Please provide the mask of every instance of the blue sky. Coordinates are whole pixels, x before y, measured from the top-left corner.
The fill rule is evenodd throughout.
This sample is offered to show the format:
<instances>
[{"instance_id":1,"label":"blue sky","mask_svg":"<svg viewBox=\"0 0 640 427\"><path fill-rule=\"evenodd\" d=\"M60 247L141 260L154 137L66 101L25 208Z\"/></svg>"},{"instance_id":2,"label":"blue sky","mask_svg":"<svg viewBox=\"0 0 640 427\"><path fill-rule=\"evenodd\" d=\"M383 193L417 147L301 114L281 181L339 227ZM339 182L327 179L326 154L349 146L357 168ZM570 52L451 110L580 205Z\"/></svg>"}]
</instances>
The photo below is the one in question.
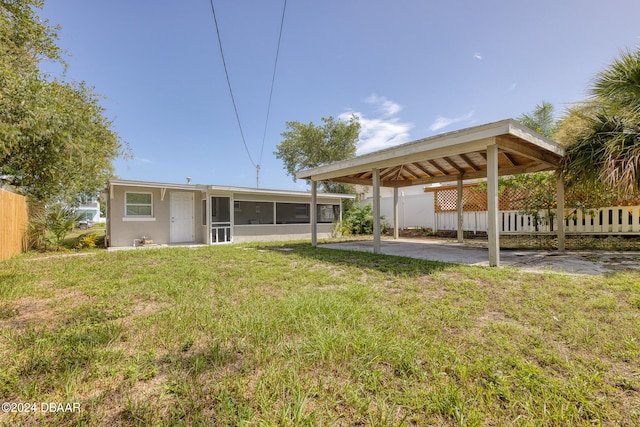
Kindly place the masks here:
<instances>
[{"instance_id":1,"label":"blue sky","mask_svg":"<svg viewBox=\"0 0 640 427\"><path fill-rule=\"evenodd\" d=\"M572 103L586 98L590 80L624 50L640 47L640 2L636 0L434 1L411 0L288 0L271 108L264 146L260 157L283 0L214 0L228 70L245 138L253 161L261 164L260 187L297 190L306 188L305 182L294 183L273 154L288 121L321 123L321 116L347 117L356 113L362 124L358 154L441 133L521 115L545 100L554 104L559 115ZM40 16L61 25L59 45L69 52L66 80L86 81L99 94L116 131L133 150L134 159L116 161L116 174L123 179L183 183L188 175L194 183L256 187L255 170L243 145L226 81L209 0L108 0L47 0Z\"/></svg>"}]
</instances>

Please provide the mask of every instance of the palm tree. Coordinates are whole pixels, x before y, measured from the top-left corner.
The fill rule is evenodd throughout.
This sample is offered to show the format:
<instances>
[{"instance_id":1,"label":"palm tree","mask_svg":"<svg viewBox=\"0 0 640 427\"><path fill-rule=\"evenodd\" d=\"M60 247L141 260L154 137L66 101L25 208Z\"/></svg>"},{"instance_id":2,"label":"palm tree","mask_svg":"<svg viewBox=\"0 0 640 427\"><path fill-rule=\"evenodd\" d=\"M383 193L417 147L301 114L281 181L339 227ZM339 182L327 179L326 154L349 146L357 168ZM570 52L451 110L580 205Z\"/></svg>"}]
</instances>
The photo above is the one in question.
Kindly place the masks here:
<instances>
[{"instance_id":1,"label":"palm tree","mask_svg":"<svg viewBox=\"0 0 640 427\"><path fill-rule=\"evenodd\" d=\"M542 103L536 106L532 113L525 113L518 117L517 120L524 125L540 134L549 138L553 137L557 130L557 124L554 115L554 106L550 103L542 100Z\"/></svg>"},{"instance_id":2,"label":"palm tree","mask_svg":"<svg viewBox=\"0 0 640 427\"><path fill-rule=\"evenodd\" d=\"M567 153L563 166L563 174L569 183L599 180L623 193L637 193L640 189L640 48L635 52L625 52L595 78L591 90L592 98L587 102L572 109L563 121L564 132L560 132L561 139L565 139ZM566 132L567 127L572 132Z\"/></svg>"}]
</instances>

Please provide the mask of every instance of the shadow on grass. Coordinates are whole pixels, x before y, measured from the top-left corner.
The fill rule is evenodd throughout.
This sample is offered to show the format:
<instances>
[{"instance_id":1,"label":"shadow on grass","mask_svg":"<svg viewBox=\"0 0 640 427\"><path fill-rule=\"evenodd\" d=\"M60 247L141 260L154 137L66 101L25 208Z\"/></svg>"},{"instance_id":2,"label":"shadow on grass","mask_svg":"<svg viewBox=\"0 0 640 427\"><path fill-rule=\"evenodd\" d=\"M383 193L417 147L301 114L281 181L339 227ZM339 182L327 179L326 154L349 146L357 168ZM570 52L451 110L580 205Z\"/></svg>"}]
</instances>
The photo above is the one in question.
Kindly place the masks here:
<instances>
[{"instance_id":1,"label":"shadow on grass","mask_svg":"<svg viewBox=\"0 0 640 427\"><path fill-rule=\"evenodd\" d=\"M302 242L277 242L272 243L263 243L256 246L257 249L275 251L293 256L300 256L320 262L374 270L389 274L406 277L414 277L460 267L455 264L412 258L408 257L349 250L323 248L319 247L314 248L310 243Z\"/></svg>"}]
</instances>

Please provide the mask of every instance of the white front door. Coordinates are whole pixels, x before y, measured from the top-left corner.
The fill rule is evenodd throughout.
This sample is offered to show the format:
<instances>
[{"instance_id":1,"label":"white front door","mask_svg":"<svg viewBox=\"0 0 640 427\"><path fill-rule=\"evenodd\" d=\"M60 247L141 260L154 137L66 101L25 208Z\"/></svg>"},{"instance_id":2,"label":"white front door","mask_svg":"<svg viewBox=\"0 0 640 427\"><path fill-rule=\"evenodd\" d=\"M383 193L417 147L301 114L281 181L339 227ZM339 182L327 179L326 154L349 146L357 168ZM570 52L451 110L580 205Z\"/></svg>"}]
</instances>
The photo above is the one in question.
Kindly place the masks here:
<instances>
[{"instance_id":1,"label":"white front door","mask_svg":"<svg viewBox=\"0 0 640 427\"><path fill-rule=\"evenodd\" d=\"M195 240L194 235L194 194L186 192L172 192L170 199L170 211L171 219L170 235L171 243L193 242Z\"/></svg>"}]
</instances>

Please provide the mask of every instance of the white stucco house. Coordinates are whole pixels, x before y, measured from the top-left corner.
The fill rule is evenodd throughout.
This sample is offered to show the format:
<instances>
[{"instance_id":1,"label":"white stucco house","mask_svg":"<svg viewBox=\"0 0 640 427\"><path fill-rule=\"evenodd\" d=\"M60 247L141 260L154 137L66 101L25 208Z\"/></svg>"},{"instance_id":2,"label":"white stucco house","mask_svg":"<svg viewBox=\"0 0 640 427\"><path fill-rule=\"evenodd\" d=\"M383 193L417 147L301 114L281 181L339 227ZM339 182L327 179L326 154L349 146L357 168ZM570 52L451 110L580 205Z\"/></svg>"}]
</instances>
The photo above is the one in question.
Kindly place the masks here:
<instances>
[{"instance_id":1,"label":"white stucco house","mask_svg":"<svg viewBox=\"0 0 640 427\"><path fill-rule=\"evenodd\" d=\"M108 247L130 247L148 244L160 245L181 244L213 244L237 242L307 239L311 237L311 224L315 220L320 237L330 237L334 223L341 219L341 200L355 197L351 195L317 193L315 219L312 210L312 194L307 192L276 190L210 185L165 183L111 179L106 190L107 210L107 223L106 238Z\"/></svg>"}]
</instances>

